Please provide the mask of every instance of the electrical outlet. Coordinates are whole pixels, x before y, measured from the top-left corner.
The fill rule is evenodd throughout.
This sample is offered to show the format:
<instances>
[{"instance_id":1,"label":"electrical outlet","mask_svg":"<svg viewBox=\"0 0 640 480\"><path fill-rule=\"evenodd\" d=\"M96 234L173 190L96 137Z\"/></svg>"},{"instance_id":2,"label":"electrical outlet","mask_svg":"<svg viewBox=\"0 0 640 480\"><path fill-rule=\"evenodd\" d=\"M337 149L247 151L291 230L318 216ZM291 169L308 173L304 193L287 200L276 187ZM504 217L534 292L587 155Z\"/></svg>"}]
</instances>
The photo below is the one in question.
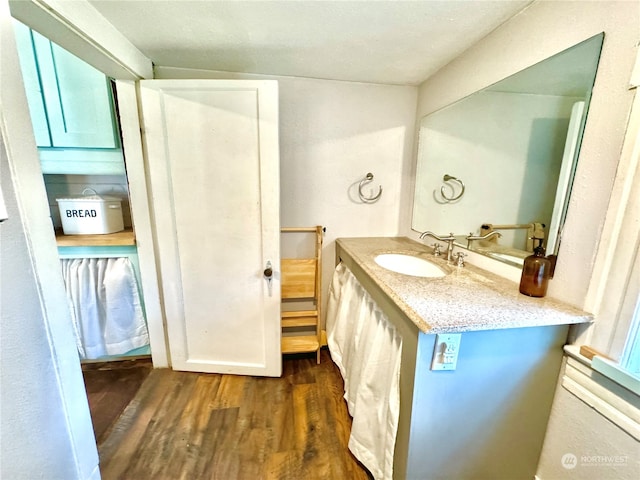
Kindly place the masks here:
<instances>
[{"instance_id":1,"label":"electrical outlet","mask_svg":"<svg viewBox=\"0 0 640 480\"><path fill-rule=\"evenodd\" d=\"M456 369L461 340L461 334L437 334L431 366L431 370L445 370L450 371Z\"/></svg>"}]
</instances>

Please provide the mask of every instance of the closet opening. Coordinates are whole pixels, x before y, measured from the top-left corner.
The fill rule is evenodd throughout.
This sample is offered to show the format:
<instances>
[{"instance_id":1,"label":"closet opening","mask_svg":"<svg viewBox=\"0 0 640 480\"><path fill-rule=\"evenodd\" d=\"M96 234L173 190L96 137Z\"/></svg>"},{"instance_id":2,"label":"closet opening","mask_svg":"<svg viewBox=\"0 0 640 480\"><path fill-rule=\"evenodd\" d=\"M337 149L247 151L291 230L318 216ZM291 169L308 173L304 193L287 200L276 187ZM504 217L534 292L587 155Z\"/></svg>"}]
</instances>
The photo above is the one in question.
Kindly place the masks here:
<instances>
[{"instance_id":1,"label":"closet opening","mask_svg":"<svg viewBox=\"0 0 640 480\"><path fill-rule=\"evenodd\" d=\"M129 191L113 80L35 31L14 19L14 30L33 130L37 145L52 223L55 230L58 254L78 352L95 431L98 442L126 406L153 367L135 236L130 212ZM119 218L115 225L111 222L113 210L100 211L100 207L118 209Z\"/></svg>"}]
</instances>

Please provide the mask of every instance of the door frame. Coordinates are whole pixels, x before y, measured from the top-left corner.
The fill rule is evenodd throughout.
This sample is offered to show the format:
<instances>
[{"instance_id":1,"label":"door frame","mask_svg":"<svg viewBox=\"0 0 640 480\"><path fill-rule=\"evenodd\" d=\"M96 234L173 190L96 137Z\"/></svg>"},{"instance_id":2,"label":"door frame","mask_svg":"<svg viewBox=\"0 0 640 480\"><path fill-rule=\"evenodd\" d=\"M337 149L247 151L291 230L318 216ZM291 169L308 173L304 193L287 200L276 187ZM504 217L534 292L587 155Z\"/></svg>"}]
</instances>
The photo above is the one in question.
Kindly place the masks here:
<instances>
[{"instance_id":1,"label":"door frame","mask_svg":"<svg viewBox=\"0 0 640 480\"><path fill-rule=\"evenodd\" d=\"M152 62L146 57L89 4L79 4L72 6L56 0L25 0L11 3L11 15L26 25L37 30L43 35L119 82L128 85L122 89L122 94L128 101L133 93L133 108L138 104L135 98L135 81L153 78ZM138 120L137 111L131 112L127 109L126 116L121 110L118 114L123 137L126 127L129 144L125 154L125 165L129 183L135 182L136 202L132 197L132 219L135 225L141 271L141 281L149 331L151 352L154 368L170 367L170 362L166 341L164 321L155 268L149 265L150 261L155 262L154 251L150 228L151 216L139 197L146 194L142 146L136 147L135 136L140 137L140 125L131 123ZM133 211L134 203L138 207Z\"/></svg>"},{"instance_id":2,"label":"door frame","mask_svg":"<svg viewBox=\"0 0 640 480\"><path fill-rule=\"evenodd\" d=\"M116 80L116 87L120 126L129 188L131 214L134 225L140 270L142 294L144 300L153 366L157 368L166 368L171 366L166 325L166 318L162 306L163 302L156 261L158 247L154 239L151 206L146 175L146 163L141 135L141 125L138 107L138 87L136 82L128 80Z\"/></svg>"},{"instance_id":3,"label":"door frame","mask_svg":"<svg viewBox=\"0 0 640 480\"><path fill-rule=\"evenodd\" d=\"M66 430L60 433L61 439L69 442L74 458L60 461L74 464L77 478L99 480L98 455L83 379L64 288L54 233L52 228L46 192L27 103L14 35L12 19L7 0L0 0L0 33L2 48L0 59L0 105L0 126L9 170L8 181L13 184L12 191L5 191L8 206L12 205L8 222L21 223L30 262L24 268L32 270L35 284L41 317L43 334L47 339L49 365L43 365L56 389L51 393L59 398L61 405L53 414L63 415L66 422ZM25 412L31 407L25 404ZM24 435L33 435L29 430Z\"/></svg>"},{"instance_id":4,"label":"door frame","mask_svg":"<svg viewBox=\"0 0 640 480\"><path fill-rule=\"evenodd\" d=\"M20 187L15 193L21 209L14 220L22 222L26 241L29 245L31 264L37 283L44 323L51 350L50 374L56 377L60 398L67 422L67 433L73 446L74 456L72 460L79 478L99 480L100 476L97 450L94 439L92 422L87 405L85 410L82 400L87 398L64 291L55 239L50 224L50 216L38 154L25 95L15 93L24 89L13 33L12 17L33 28L113 78L134 80L153 77L152 63L88 3L65 4L55 0L24 0L11 2L11 11L8 0L0 0L0 35L3 39L0 60L1 91L3 110L0 114L8 161L11 166L11 181Z\"/></svg>"}]
</instances>

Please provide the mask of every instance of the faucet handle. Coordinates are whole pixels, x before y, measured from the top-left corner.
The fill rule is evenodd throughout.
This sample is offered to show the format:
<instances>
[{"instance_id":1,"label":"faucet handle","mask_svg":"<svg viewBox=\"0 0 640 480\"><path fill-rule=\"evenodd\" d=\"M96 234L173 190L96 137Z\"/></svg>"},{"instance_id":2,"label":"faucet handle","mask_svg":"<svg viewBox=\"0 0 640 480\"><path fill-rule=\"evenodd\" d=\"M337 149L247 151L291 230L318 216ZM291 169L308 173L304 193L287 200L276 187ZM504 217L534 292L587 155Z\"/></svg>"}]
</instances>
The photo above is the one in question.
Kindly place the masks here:
<instances>
[{"instance_id":1,"label":"faucet handle","mask_svg":"<svg viewBox=\"0 0 640 480\"><path fill-rule=\"evenodd\" d=\"M433 255L436 256L441 256L441 245L438 243L433 243L432 246L434 248L434 252Z\"/></svg>"},{"instance_id":2,"label":"faucet handle","mask_svg":"<svg viewBox=\"0 0 640 480\"><path fill-rule=\"evenodd\" d=\"M456 266L460 267L464 267L465 266L464 257L467 256L465 253L461 252L457 252L456 255Z\"/></svg>"}]
</instances>

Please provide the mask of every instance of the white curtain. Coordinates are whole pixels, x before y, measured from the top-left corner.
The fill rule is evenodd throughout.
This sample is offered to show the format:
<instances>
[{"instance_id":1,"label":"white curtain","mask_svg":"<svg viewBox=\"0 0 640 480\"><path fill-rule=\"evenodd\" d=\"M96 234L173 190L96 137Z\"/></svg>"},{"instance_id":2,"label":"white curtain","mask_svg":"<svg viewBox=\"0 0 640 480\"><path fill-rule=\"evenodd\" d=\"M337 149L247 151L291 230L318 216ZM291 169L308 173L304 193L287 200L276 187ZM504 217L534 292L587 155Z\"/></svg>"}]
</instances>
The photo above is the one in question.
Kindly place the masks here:
<instances>
[{"instance_id":1,"label":"white curtain","mask_svg":"<svg viewBox=\"0 0 640 480\"><path fill-rule=\"evenodd\" d=\"M82 359L93 359L109 355L118 355L149 344L148 334L135 275L129 258L78 258L60 260L79 353Z\"/></svg>"},{"instance_id":2,"label":"white curtain","mask_svg":"<svg viewBox=\"0 0 640 480\"><path fill-rule=\"evenodd\" d=\"M329 350L344 379L346 400L349 412L353 419L348 448L369 470L376 480L392 479L393 460L399 413L399 384L402 343L402 338L393 325L350 271L342 264L338 264L329 291L326 323Z\"/></svg>"}]
</instances>

